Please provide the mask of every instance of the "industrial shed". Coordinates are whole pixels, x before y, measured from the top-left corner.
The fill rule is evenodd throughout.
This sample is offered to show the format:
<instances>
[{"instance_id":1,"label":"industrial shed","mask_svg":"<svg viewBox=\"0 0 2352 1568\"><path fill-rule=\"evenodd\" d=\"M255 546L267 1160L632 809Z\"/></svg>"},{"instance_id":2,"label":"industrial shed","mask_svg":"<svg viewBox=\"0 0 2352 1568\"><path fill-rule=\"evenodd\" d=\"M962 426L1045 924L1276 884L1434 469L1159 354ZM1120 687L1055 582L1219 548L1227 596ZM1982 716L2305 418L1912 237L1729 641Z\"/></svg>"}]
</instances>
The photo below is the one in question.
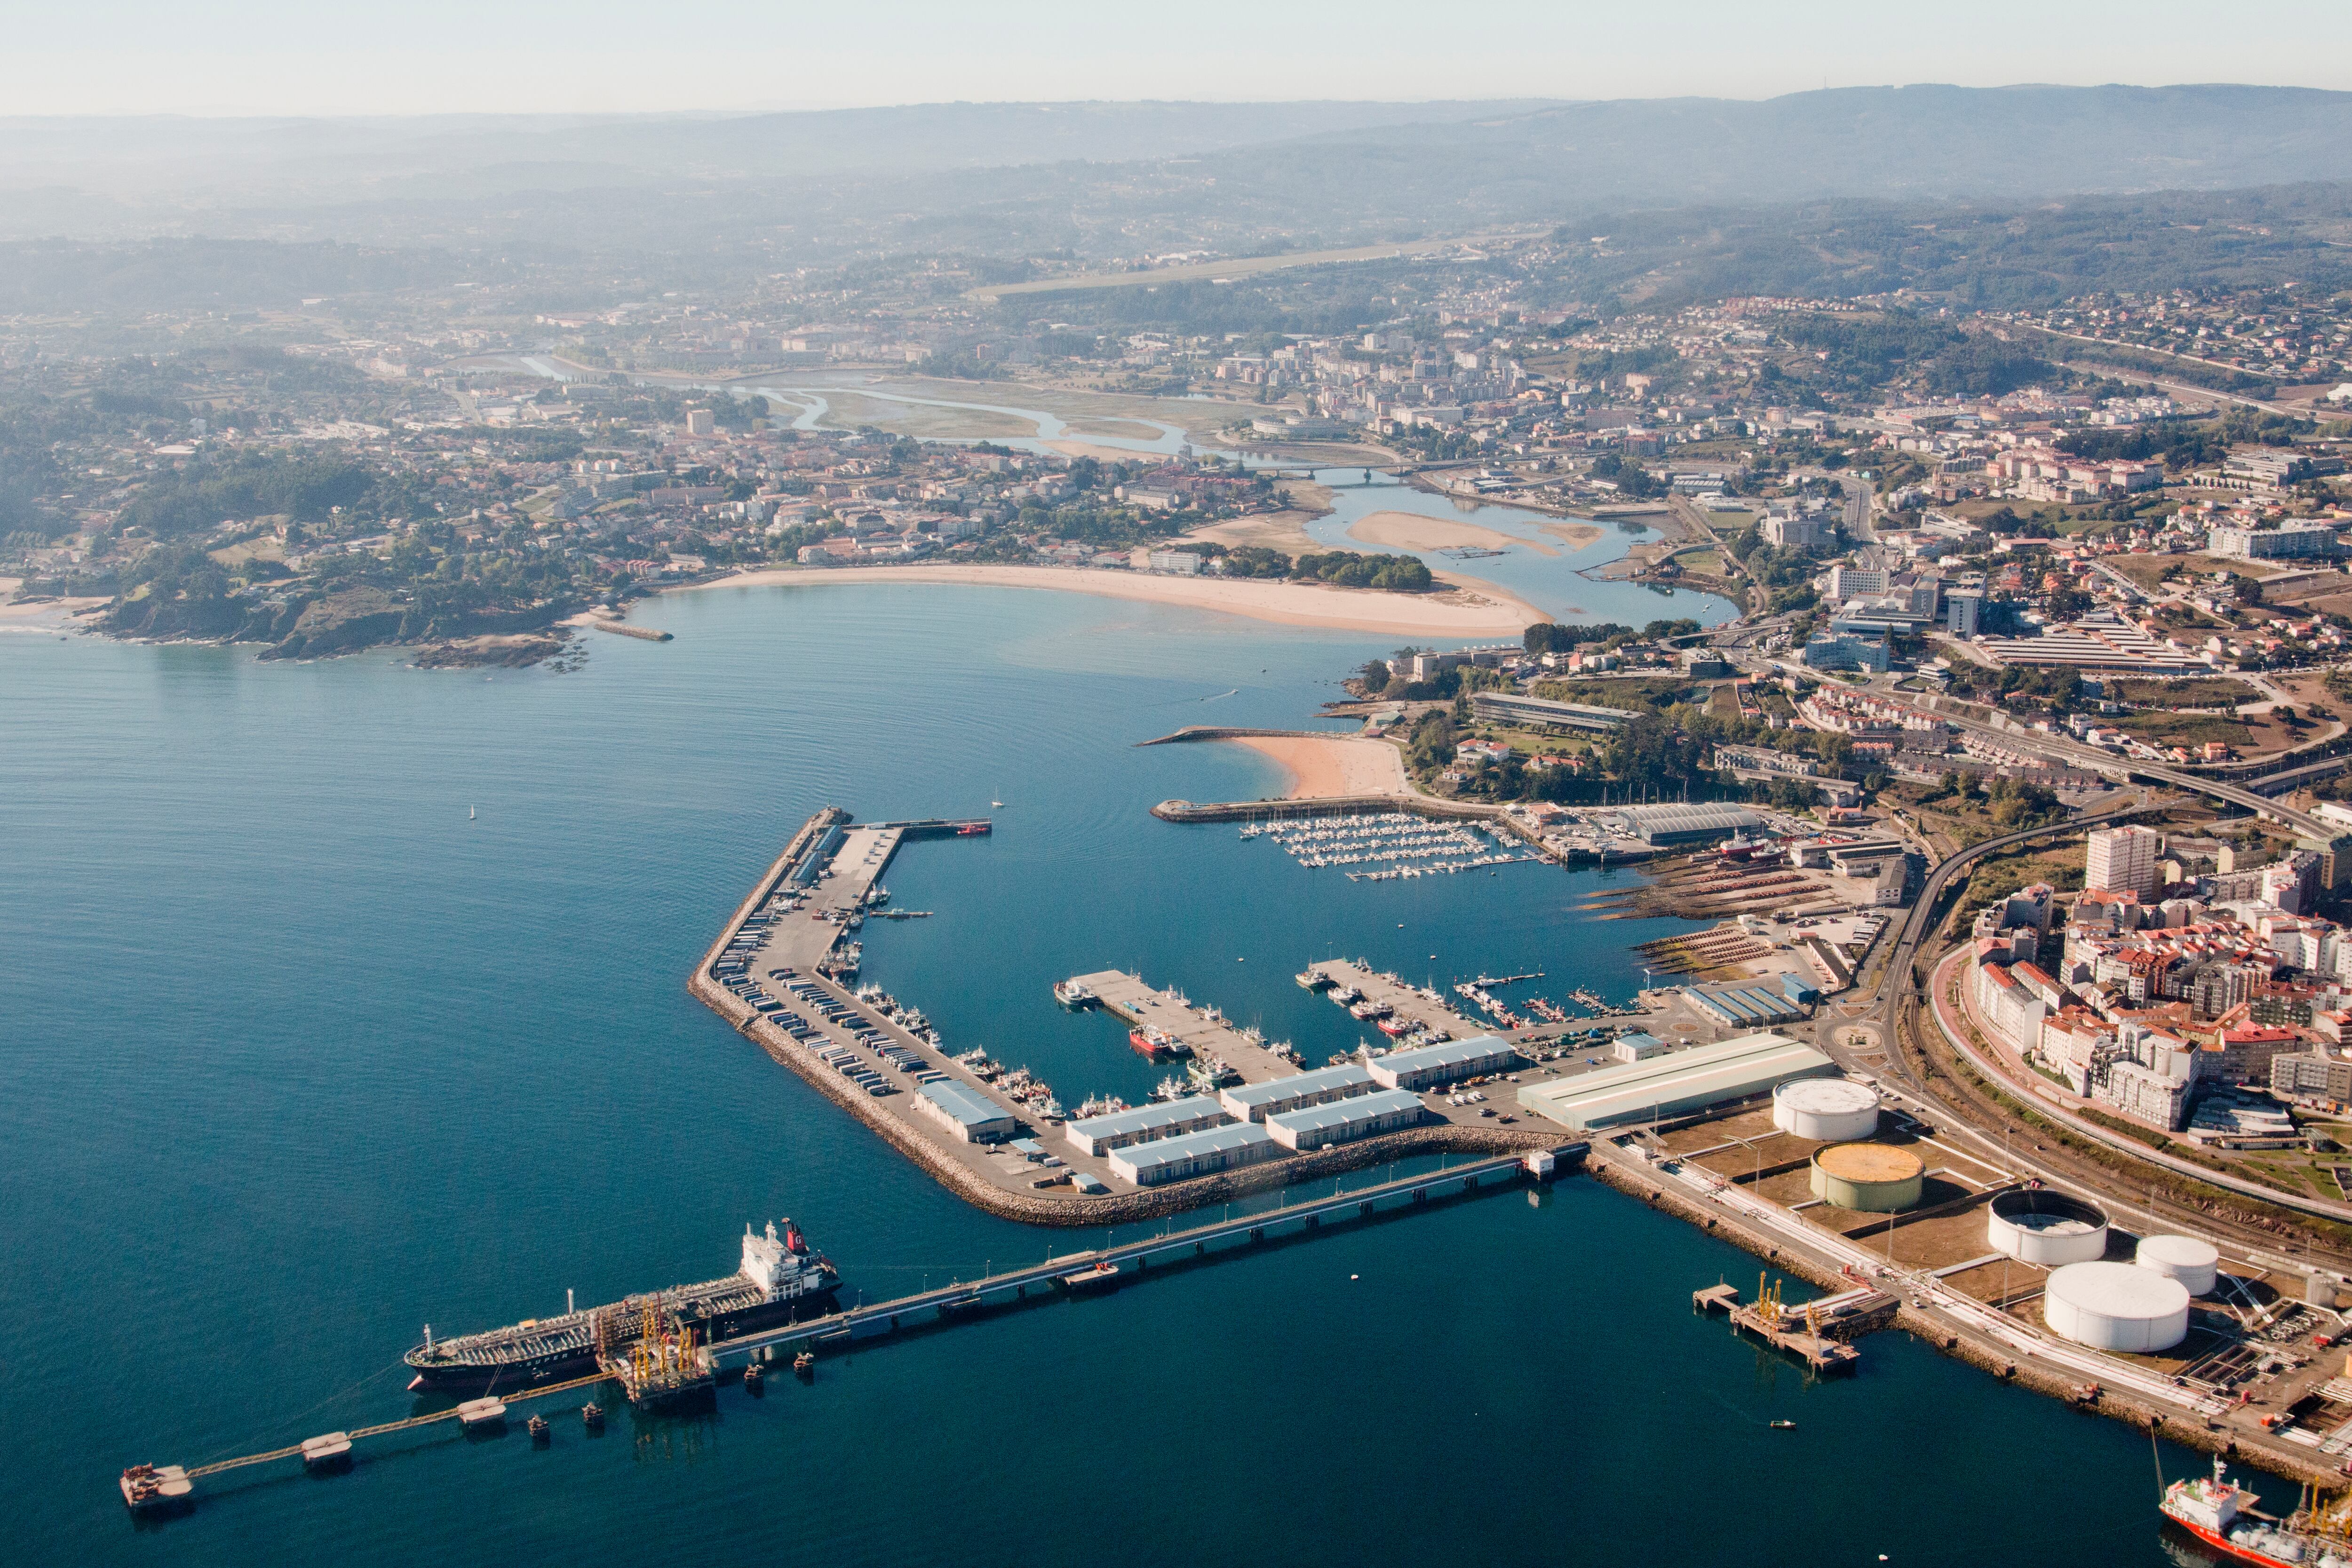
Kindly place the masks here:
<instances>
[{"instance_id":1,"label":"industrial shed","mask_svg":"<svg viewBox=\"0 0 2352 1568\"><path fill-rule=\"evenodd\" d=\"M1252 1164L1277 1156L1283 1150L1262 1125L1244 1122L1121 1148L1109 1155L1108 1163L1114 1173L1139 1186L1150 1186Z\"/></svg>"},{"instance_id":2,"label":"industrial shed","mask_svg":"<svg viewBox=\"0 0 2352 1568\"><path fill-rule=\"evenodd\" d=\"M1301 1152L1377 1135L1418 1124L1428 1115L1417 1094L1407 1089L1380 1089L1343 1100L1312 1106L1268 1116L1265 1125L1269 1134L1286 1149Z\"/></svg>"},{"instance_id":3,"label":"industrial shed","mask_svg":"<svg viewBox=\"0 0 2352 1568\"><path fill-rule=\"evenodd\" d=\"M1258 1083L1235 1086L1223 1090L1218 1100L1225 1110L1239 1121L1262 1121L1274 1115L1373 1092L1378 1088L1370 1071L1360 1064L1348 1063Z\"/></svg>"},{"instance_id":4,"label":"industrial shed","mask_svg":"<svg viewBox=\"0 0 2352 1568\"><path fill-rule=\"evenodd\" d=\"M1003 1108L949 1079L921 1085L913 1107L946 1127L966 1142L980 1143L999 1142L1013 1135L1017 1129L1014 1117Z\"/></svg>"},{"instance_id":5,"label":"industrial shed","mask_svg":"<svg viewBox=\"0 0 2352 1568\"><path fill-rule=\"evenodd\" d=\"M1519 1064L1516 1049L1498 1037L1489 1035L1420 1047L1395 1051L1370 1058L1366 1066L1372 1079L1384 1088L1421 1090L1438 1087L1467 1078L1507 1070Z\"/></svg>"},{"instance_id":6,"label":"industrial shed","mask_svg":"<svg viewBox=\"0 0 2352 1568\"><path fill-rule=\"evenodd\" d=\"M1118 1148L1177 1136L1223 1125L1229 1118L1217 1100L1208 1096L1195 1096L1178 1100L1150 1104L1126 1110L1070 1122L1066 1129L1069 1142L1084 1153L1099 1156Z\"/></svg>"},{"instance_id":7,"label":"industrial shed","mask_svg":"<svg viewBox=\"0 0 2352 1568\"><path fill-rule=\"evenodd\" d=\"M1638 805L1625 807L1612 815L1622 830L1652 845L1663 847L1713 842L1763 826L1762 818L1742 806L1719 804Z\"/></svg>"},{"instance_id":8,"label":"industrial shed","mask_svg":"<svg viewBox=\"0 0 2352 1568\"><path fill-rule=\"evenodd\" d=\"M1837 1074L1836 1065L1823 1052L1777 1033L1763 1032L1521 1088L1517 1098L1522 1108L1578 1131L1651 1120L1747 1099L1796 1079Z\"/></svg>"}]
</instances>

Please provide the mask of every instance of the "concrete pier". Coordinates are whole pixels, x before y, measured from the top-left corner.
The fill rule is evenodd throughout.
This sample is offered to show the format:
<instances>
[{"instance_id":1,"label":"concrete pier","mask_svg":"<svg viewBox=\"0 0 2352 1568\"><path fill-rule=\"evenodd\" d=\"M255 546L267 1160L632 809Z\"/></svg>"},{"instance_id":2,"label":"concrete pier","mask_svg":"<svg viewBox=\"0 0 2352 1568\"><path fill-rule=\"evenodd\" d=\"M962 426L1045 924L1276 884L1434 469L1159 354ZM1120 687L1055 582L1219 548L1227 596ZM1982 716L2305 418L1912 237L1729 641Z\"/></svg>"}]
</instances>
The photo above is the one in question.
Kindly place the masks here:
<instances>
[{"instance_id":1,"label":"concrete pier","mask_svg":"<svg viewBox=\"0 0 2352 1568\"><path fill-rule=\"evenodd\" d=\"M1211 1016L1204 1007L1190 1004L1180 993L1153 988L1137 975L1117 971L1101 971L1076 977L1077 981L1096 993L1103 1010L1136 1027L1156 1029L1176 1039L1196 1058L1222 1059L1240 1074L1244 1082L1255 1083L1299 1072L1303 1068L1276 1054L1263 1042L1252 1040L1232 1022Z\"/></svg>"}]
</instances>

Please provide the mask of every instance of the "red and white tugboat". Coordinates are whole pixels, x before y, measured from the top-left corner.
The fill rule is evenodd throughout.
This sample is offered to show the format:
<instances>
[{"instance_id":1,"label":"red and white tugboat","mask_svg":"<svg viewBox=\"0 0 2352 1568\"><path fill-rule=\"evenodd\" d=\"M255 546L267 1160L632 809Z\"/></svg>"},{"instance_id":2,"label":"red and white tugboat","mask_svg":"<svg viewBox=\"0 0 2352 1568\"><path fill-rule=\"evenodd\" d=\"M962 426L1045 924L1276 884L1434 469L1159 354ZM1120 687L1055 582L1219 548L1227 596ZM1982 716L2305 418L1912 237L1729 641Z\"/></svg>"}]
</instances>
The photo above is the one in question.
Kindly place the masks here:
<instances>
[{"instance_id":1,"label":"red and white tugboat","mask_svg":"<svg viewBox=\"0 0 2352 1568\"><path fill-rule=\"evenodd\" d=\"M2252 1511L2260 1497L2226 1479L2224 1460L2216 1456L2211 1478L2176 1481L2167 1487L2159 1506L2165 1517L2231 1561L2263 1565L2267 1568L2352 1568L2352 1542L2334 1533L2315 1533ZM2310 1516L2298 1514L2295 1523L2310 1522Z\"/></svg>"}]
</instances>

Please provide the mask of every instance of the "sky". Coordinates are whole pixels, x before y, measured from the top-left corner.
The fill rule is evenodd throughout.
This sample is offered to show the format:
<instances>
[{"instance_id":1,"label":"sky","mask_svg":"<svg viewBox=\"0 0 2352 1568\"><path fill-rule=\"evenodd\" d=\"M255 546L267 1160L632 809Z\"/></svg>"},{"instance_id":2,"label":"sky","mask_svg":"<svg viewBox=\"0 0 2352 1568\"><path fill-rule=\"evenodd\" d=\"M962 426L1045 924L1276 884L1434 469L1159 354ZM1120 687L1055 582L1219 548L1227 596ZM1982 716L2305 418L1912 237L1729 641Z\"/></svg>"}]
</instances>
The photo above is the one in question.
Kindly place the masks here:
<instances>
[{"instance_id":1,"label":"sky","mask_svg":"<svg viewBox=\"0 0 2352 1568\"><path fill-rule=\"evenodd\" d=\"M5 115L142 114L299 115L782 110L946 101L1179 99L1225 100L1717 97L1759 99L1809 89L1934 82L1965 85L2231 82L2352 90L2352 5L2345 1L1976 0L1965 5L1887 0L1187 0L1181 5L975 0L705 0L666 5L602 0L416 0L365 6L313 0L77 0L69 5L0 0L0 26L10 42Z\"/></svg>"}]
</instances>

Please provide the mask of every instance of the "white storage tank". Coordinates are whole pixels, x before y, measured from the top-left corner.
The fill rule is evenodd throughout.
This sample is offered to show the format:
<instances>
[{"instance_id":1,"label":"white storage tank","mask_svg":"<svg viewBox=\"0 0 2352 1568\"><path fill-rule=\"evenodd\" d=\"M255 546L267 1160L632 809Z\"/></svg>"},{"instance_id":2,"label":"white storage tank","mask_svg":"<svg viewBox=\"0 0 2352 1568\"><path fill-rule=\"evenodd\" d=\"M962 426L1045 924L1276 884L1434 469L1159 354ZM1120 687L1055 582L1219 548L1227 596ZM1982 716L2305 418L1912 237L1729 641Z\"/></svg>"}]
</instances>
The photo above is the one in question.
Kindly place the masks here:
<instances>
[{"instance_id":1,"label":"white storage tank","mask_svg":"<svg viewBox=\"0 0 2352 1568\"><path fill-rule=\"evenodd\" d=\"M1988 1205L1988 1242L1995 1250L2024 1262L2049 1268L2103 1258L2108 1239L2108 1216L2094 1204L2047 1188L2023 1188L2000 1194Z\"/></svg>"},{"instance_id":2,"label":"white storage tank","mask_svg":"<svg viewBox=\"0 0 2352 1568\"><path fill-rule=\"evenodd\" d=\"M1846 1142L1870 1139L1878 1128L1880 1100L1875 1089L1843 1079L1806 1079L1778 1085L1773 1093L1772 1119L1775 1128L1794 1136L1824 1142Z\"/></svg>"},{"instance_id":3,"label":"white storage tank","mask_svg":"<svg viewBox=\"0 0 2352 1568\"><path fill-rule=\"evenodd\" d=\"M2218 1250L2210 1244L2189 1237L2160 1235L2147 1237L2137 1243L2134 1261L2137 1266L2179 1281L2193 1298L2210 1295L2217 1286Z\"/></svg>"},{"instance_id":4,"label":"white storage tank","mask_svg":"<svg viewBox=\"0 0 2352 1568\"><path fill-rule=\"evenodd\" d=\"M2048 1328L2068 1340L2100 1350L2126 1352L2153 1352L2177 1345L2187 1334L2189 1292L2179 1280L2132 1264L2098 1261L2070 1264L2053 1272L2045 1283L2043 1316Z\"/></svg>"}]
</instances>

